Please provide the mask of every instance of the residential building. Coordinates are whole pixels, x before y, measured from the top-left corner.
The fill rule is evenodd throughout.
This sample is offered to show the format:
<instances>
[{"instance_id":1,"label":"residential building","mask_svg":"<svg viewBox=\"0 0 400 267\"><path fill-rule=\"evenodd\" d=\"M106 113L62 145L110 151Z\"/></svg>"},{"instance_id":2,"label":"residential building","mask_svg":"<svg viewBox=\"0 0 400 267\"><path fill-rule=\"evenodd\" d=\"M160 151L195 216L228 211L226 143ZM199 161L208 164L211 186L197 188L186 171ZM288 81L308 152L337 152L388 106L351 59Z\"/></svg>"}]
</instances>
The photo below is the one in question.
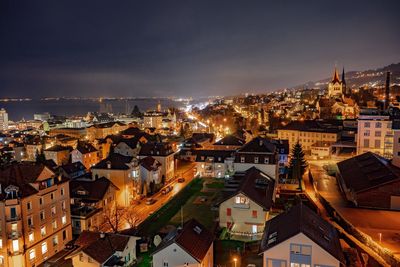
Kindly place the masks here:
<instances>
[{"instance_id":1,"label":"residential building","mask_svg":"<svg viewBox=\"0 0 400 267\"><path fill-rule=\"evenodd\" d=\"M324 220L309 208L303 204L298 204L292 208L287 212L281 214L267 221L261 243L260 250L263 256L263 267L287 266L296 267L335 267L344 266L345 262L337 231L332 225Z\"/></svg>"},{"instance_id":2,"label":"residential building","mask_svg":"<svg viewBox=\"0 0 400 267\"><path fill-rule=\"evenodd\" d=\"M214 238L213 234L202 225L194 219L192 219L186 222L181 230L174 231L167 235L152 255L153 261L153 266L161 266L176 267L181 266L206 267L210 267L214 266L213 257L213 244Z\"/></svg>"},{"instance_id":3,"label":"residential building","mask_svg":"<svg viewBox=\"0 0 400 267\"><path fill-rule=\"evenodd\" d=\"M223 192L223 197L219 204L219 221L220 227L226 227L231 235L231 239L246 240L255 240L260 239L266 222L269 218L269 214L273 203L275 199L275 180L255 167L253 167L244 172L236 172L232 179L228 181Z\"/></svg>"},{"instance_id":4,"label":"residential building","mask_svg":"<svg viewBox=\"0 0 400 267\"><path fill-rule=\"evenodd\" d=\"M310 153L312 145L319 141L326 142L337 142L340 138L340 127L321 120L306 120L304 121L292 121L288 124L278 129L278 139L285 139L289 141L289 149L292 149L294 145L298 142L302 145L303 150Z\"/></svg>"},{"instance_id":5,"label":"residential building","mask_svg":"<svg viewBox=\"0 0 400 267\"><path fill-rule=\"evenodd\" d=\"M112 153L105 159L101 161L97 164L91 168L93 180L101 177L105 177L111 181L114 185L120 189L117 193L117 204L123 207L128 207L131 205L131 201L135 198L136 194L139 177L139 164L137 159L129 156L124 156L116 153Z\"/></svg>"},{"instance_id":6,"label":"residential building","mask_svg":"<svg viewBox=\"0 0 400 267\"><path fill-rule=\"evenodd\" d=\"M71 157L72 163L78 162L78 161L82 163L85 167L87 169L89 169L97 163L99 162L98 151L94 146L87 142L78 142L78 144L76 148L71 152Z\"/></svg>"},{"instance_id":7,"label":"residential building","mask_svg":"<svg viewBox=\"0 0 400 267\"><path fill-rule=\"evenodd\" d=\"M86 139L87 135L87 128L54 128L49 131L49 135L52 136L63 135L79 139Z\"/></svg>"},{"instance_id":8,"label":"residential building","mask_svg":"<svg viewBox=\"0 0 400 267\"><path fill-rule=\"evenodd\" d=\"M78 248L67 257L72 259L72 265L75 267L100 267L127 266L131 266L137 261L136 250L136 243L140 238L133 236L124 235L120 234L83 231L75 243Z\"/></svg>"},{"instance_id":9,"label":"residential building","mask_svg":"<svg viewBox=\"0 0 400 267\"><path fill-rule=\"evenodd\" d=\"M280 168L279 161L283 160L283 161L287 160L288 148L282 150L278 148L281 146L279 141L272 140L260 137L256 137L239 149L235 155L235 160L234 167L235 171L245 171L250 168L254 166L261 170L269 176L274 178L274 179L278 176L278 172ZM283 146L283 140L282 143Z\"/></svg>"},{"instance_id":10,"label":"residential building","mask_svg":"<svg viewBox=\"0 0 400 267\"><path fill-rule=\"evenodd\" d=\"M3 108L1 108L0 111L0 131L8 131L8 115L7 111Z\"/></svg>"},{"instance_id":11,"label":"residential building","mask_svg":"<svg viewBox=\"0 0 400 267\"><path fill-rule=\"evenodd\" d=\"M153 194L159 190L163 185L162 177L161 172L161 168L162 164L154 158L150 156L144 158L139 161L140 165L140 185L136 186L137 190L136 194L142 194L147 195L147 193Z\"/></svg>"},{"instance_id":12,"label":"residential building","mask_svg":"<svg viewBox=\"0 0 400 267\"><path fill-rule=\"evenodd\" d=\"M371 152L367 152L362 154L340 162L337 164L339 172L337 174L339 186L344 193L347 200L351 202L358 207L362 207L380 209L385 209L400 210L400 168L394 165L388 160L378 155Z\"/></svg>"},{"instance_id":13,"label":"residential building","mask_svg":"<svg viewBox=\"0 0 400 267\"><path fill-rule=\"evenodd\" d=\"M239 149L246 143L244 139L239 138L234 135L228 135L213 144L214 149L219 150L235 150Z\"/></svg>"},{"instance_id":14,"label":"residential building","mask_svg":"<svg viewBox=\"0 0 400 267\"><path fill-rule=\"evenodd\" d=\"M141 145L139 156L140 159L150 156L157 160L157 161L161 163L161 175L163 176L162 181L168 181L174 178L175 172L175 160L174 158L175 154L170 143L162 142L148 142Z\"/></svg>"},{"instance_id":15,"label":"residential building","mask_svg":"<svg viewBox=\"0 0 400 267\"><path fill-rule=\"evenodd\" d=\"M88 140L103 139L110 135L114 135L128 128L129 127L125 124L117 121L118 122L112 122L97 124L95 124L87 128L87 136Z\"/></svg>"},{"instance_id":16,"label":"residential building","mask_svg":"<svg viewBox=\"0 0 400 267\"><path fill-rule=\"evenodd\" d=\"M393 139L392 120L388 113L384 113L380 111L376 110L364 110L358 118L357 150L357 154L362 154L366 152L372 152L388 158L391 158L393 154Z\"/></svg>"},{"instance_id":17,"label":"residential building","mask_svg":"<svg viewBox=\"0 0 400 267\"><path fill-rule=\"evenodd\" d=\"M76 179L70 182L71 212L72 229L74 235L79 235L81 232L86 230L91 231L98 231L100 227L104 222L104 213L106 210L110 210L115 206L116 193L119 189L109 180L104 177L94 180L80 179Z\"/></svg>"},{"instance_id":18,"label":"residential building","mask_svg":"<svg viewBox=\"0 0 400 267\"><path fill-rule=\"evenodd\" d=\"M83 164L79 161L76 162L67 164L60 166L59 170L61 174L65 177L67 177L70 179L74 179L83 176L87 173L87 170Z\"/></svg>"},{"instance_id":19,"label":"residential building","mask_svg":"<svg viewBox=\"0 0 400 267\"><path fill-rule=\"evenodd\" d=\"M162 128L162 122L164 115L164 113L160 111L149 111L144 113L143 124L144 122L144 128L153 128L158 129Z\"/></svg>"},{"instance_id":20,"label":"residential building","mask_svg":"<svg viewBox=\"0 0 400 267\"><path fill-rule=\"evenodd\" d=\"M195 158L196 166L196 174L202 177L212 177L223 178L231 176L234 172L234 164L235 156L234 158L235 150L195 150L196 160Z\"/></svg>"},{"instance_id":21,"label":"residential building","mask_svg":"<svg viewBox=\"0 0 400 267\"><path fill-rule=\"evenodd\" d=\"M36 160L36 156L42 152L43 146L40 140L31 140L33 141L26 142L25 145L26 157L25 159L29 161L34 161Z\"/></svg>"},{"instance_id":22,"label":"residential building","mask_svg":"<svg viewBox=\"0 0 400 267\"><path fill-rule=\"evenodd\" d=\"M16 267L37 266L64 248L65 244L71 240L72 236L71 231L69 198L69 179L61 176L57 176L51 169L42 164L24 162L24 163L13 164L0 170L1 195L0 206L0 218L1 225L0 244L0 259L4 266Z\"/></svg>"},{"instance_id":23,"label":"residential building","mask_svg":"<svg viewBox=\"0 0 400 267\"><path fill-rule=\"evenodd\" d=\"M67 147L59 145L54 145L56 146L53 146L44 150L44 153L46 160L52 160L54 161L56 165L60 166L68 163L70 155L70 152L73 150L72 147Z\"/></svg>"}]
</instances>

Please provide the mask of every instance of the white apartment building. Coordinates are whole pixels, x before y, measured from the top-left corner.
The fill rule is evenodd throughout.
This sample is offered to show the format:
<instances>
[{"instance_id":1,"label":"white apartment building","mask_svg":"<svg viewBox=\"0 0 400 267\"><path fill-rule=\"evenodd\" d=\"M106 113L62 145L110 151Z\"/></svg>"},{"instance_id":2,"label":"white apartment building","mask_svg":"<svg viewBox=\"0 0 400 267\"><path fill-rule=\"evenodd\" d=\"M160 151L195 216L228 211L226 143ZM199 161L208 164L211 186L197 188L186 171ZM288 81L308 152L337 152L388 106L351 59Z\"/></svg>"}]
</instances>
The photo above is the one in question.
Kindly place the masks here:
<instances>
[{"instance_id":1,"label":"white apartment building","mask_svg":"<svg viewBox=\"0 0 400 267\"><path fill-rule=\"evenodd\" d=\"M364 114L359 116L358 121L357 146L357 154L362 154L366 152L372 152L385 157L391 158L393 154L393 137L392 122L389 115Z\"/></svg>"}]
</instances>

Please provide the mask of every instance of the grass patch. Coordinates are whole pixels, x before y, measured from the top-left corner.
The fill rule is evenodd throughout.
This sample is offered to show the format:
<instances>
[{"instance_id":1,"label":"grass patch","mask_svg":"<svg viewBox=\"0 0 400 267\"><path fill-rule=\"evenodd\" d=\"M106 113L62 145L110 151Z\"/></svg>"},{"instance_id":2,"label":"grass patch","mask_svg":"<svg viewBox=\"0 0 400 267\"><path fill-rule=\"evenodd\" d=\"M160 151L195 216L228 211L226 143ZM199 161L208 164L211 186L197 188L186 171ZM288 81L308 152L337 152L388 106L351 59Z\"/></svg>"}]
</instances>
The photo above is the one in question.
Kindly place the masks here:
<instances>
[{"instance_id":1,"label":"grass patch","mask_svg":"<svg viewBox=\"0 0 400 267\"><path fill-rule=\"evenodd\" d=\"M139 225L138 229L140 233L146 236L150 236L156 234L161 227L166 225L175 214L180 210L181 206L185 204L192 196L200 192L203 186L203 179L193 179L190 183L169 201L167 203L151 216L149 217Z\"/></svg>"},{"instance_id":2,"label":"grass patch","mask_svg":"<svg viewBox=\"0 0 400 267\"><path fill-rule=\"evenodd\" d=\"M150 267L151 265L152 260L151 253L152 252L144 252L146 253L142 253L138 256L140 257L140 262L135 266L142 267Z\"/></svg>"},{"instance_id":3,"label":"grass patch","mask_svg":"<svg viewBox=\"0 0 400 267\"><path fill-rule=\"evenodd\" d=\"M220 183L222 182L213 182L211 183L207 183L206 186L207 188L220 189L224 188L224 182Z\"/></svg>"}]
</instances>

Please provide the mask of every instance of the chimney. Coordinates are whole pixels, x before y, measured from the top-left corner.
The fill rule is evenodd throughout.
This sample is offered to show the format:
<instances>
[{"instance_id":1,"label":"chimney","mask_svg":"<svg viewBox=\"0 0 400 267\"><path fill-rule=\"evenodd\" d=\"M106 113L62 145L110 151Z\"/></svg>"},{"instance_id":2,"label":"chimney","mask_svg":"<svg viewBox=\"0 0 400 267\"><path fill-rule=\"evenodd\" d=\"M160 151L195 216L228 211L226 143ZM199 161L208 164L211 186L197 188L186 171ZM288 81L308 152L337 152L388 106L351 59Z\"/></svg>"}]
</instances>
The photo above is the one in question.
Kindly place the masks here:
<instances>
[{"instance_id":1,"label":"chimney","mask_svg":"<svg viewBox=\"0 0 400 267\"><path fill-rule=\"evenodd\" d=\"M391 75L390 71L387 71L386 74L385 92L385 97L384 110L387 110L389 108L390 100L390 75Z\"/></svg>"}]
</instances>

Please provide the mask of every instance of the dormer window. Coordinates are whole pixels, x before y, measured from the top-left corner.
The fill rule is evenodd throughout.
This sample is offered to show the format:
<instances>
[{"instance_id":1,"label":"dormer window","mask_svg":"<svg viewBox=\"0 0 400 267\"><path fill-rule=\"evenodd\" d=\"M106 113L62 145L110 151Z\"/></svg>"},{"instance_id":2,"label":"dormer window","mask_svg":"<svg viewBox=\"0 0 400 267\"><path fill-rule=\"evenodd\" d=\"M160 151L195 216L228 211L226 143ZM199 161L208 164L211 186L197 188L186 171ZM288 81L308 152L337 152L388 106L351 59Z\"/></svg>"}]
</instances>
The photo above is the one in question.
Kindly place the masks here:
<instances>
[{"instance_id":1,"label":"dormer window","mask_svg":"<svg viewBox=\"0 0 400 267\"><path fill-rule=\"evenodd\" d=\"M17 199L18 197L19 187L13 185L9 185L9 186L5 188L4 192L6 193L6 199Z\"/></svg>"}]
</instances>

